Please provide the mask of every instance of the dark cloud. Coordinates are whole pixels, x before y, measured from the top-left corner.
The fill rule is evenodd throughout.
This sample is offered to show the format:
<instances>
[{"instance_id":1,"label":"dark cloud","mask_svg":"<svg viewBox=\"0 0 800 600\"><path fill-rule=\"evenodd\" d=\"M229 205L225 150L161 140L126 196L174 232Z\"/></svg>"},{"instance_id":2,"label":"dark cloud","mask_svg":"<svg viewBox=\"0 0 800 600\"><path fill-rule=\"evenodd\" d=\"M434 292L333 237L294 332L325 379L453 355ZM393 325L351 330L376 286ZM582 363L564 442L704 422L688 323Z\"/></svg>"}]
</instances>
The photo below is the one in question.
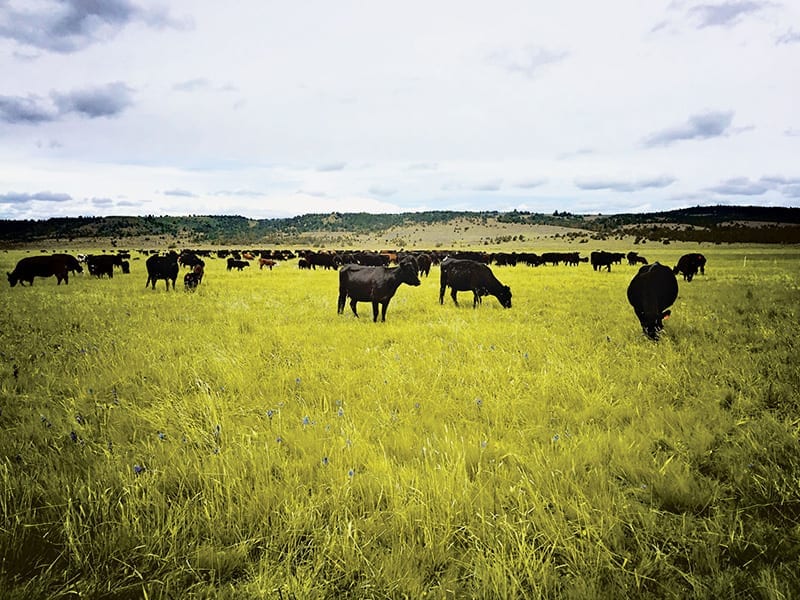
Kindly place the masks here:
<instances>
[{"instance_id":1,"label":"dark cloud","mask_svg":"<svg viewBox=\"0 0 800 600\"><path fill-rule=\"evenodd\" d=\"M183 25L163 10L146 10L127 0L43 0L24 10L16 10L6 2L0 3L0 37L10 38L20 44L52 52L67 53L76 52L96 42L111 38L130 23L141 22L154 28L174 27L179 28Z\"/></svg>"},{"instance_id":2,"label":"dark cloud","mask_svg":"<svg viewBox=\"0 0 800 600\"><path fill-rule=\"evenodd\" d=\"M28 97L8 96L0 96L0 121L9 123L36 124L53 121L58 118L58 113L51 107L44 105L42 99L36 96L29 95Z\"/></svg>"},{"instance_id":3,"label":"dark cloud","mask_svg":"<svg viewBox=\"0 0 800 600\"><path fill-rule=\"evenodd\" d=\"M14 96L0 96L0 121L15 124L37 124L61 120L72 113L87 118L111 117L119 114L132 104L132 89L119 81L104 86L62 93L55 91L50 93L52 103L38 96L30 95L26 97Z\"/></svg>"},{"instance_id":4,"label":"dark cloud","mask_svg":"<svg viewBox=\"0 0 800 600\"><path fill-rule=\"evenodd\" d=\"M762 2L741 0L739 1L731 1L714 4L701 4L691 8L688 13L698 21L698 27L701 28L717 26L722 27L730 27L738 23L742 17L762 11L773 6L771 2Z\"/></svg>"},{"instance_id":5,"label":"dark cloud","mask_svg":"<svg viewBox=\"0 0 800 600\"><path fill-rule=\"evenodd\" d=\"M516 50L506 49L498 50L489 55L487 60L491 65L531 78L535 77L543 67L562 61L569 55L565 51L552 51L541 47L529 46L522 49Z\"/></svg>"},{"instance_id":6,"label":"dark cloud","mask_svg":"<svg viewBox=\"0 0 800 600\"><path fill-rule=\"evenodd\" d=\"M62 115L74 113L91 118L116 116L132 104L132 89L121 82L114 82L101 87L74 91L62 94L55 91L52 95L55 103Z\"/></svg>"},{"instance_id":7,"label":"dark cloud","mask_svg":"<svg viewBox=\"0 0 800 600\"><path fill-rule=\"evenodd\" d=\"M703 139L718 137L726 135L730 132L730 128L734 115L734 111L710 111L691 116L685 124L658 131L646 137L643 142L645 147L664 146L680 140Z\"/></svg>"},{"instance_id":8,"label":"dark cloud","mask_svg":"<svg viewBox=\"0 0 800 600\"><path fill-rule=\"evenodd\" d=\"M92 205L101 207L110 206L113 204L113 200L108 198L92 198L90 201Z\"/></svg>"},{"instance_id":9,"label":"dark cloud","mask_svg":"<svg viewBox=\"0 0 800 600\"><path fill-rule=\"evenodd\" d=\"M171 190L166 190L162 193L169 196L189 197L193 198L198 196L192 192L186 190L180 189L173 189Z\"/></svg>"},{"instance_id":10,"label":"dark cloud","mask_svg":"<svg viewBox=\"0 0 800 600\"><path fill-rule=\"evenodd\" d=\"M627 181L607 179L580 179L575 181L575 185L580 189L587 190L608 190L625 193L640 191L644 189L661 188L667 187L676 181L675 177L664 175L657 177Z\"/></svg>"},{"instance_id":11,"label":"dark cloud","mask_svg":"<svg viewBox=\"0 0 800 600\"><path fill-rule=\"evenodd\" d=\"M63 193L56 193L48 191L34 193L34 194L11 192L0 194L0 203L15 204L25 204L33 201L52 202L66 202L72 199L70 195Z\"/></svg>"}]
</instances>

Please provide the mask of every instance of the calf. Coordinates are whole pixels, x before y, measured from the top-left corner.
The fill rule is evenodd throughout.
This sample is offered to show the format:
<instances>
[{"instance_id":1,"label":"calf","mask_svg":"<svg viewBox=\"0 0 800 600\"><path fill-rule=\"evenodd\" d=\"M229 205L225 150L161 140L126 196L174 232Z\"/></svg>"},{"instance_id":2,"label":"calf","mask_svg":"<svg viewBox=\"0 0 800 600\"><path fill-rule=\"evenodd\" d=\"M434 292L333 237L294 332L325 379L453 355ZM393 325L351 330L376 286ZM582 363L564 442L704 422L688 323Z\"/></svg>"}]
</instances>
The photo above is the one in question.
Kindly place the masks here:
<instances>
[{"instance_id":1,"label":"calf","mask_svg":"<svg viewBox=\"0 0 800 600\"><path fill-rule=\"evenodd\" d=\"M192 272L188 273L184 276L184 287L185 291L194 291L198 286L201 282L204 274L204 267L198 264L194 266Z\"/></svg>"},{"instance_id":2,"label":"calf","mask_svg":"<svg viewBox=\"0 0 800 600\"><path fill-rule=\"evenodd\" d=\"M337 313L342 314L348 296L353 314L358 317L356 306L357 302L371 302L373 309L373 322L377 321L379 304L381 307L381 322L385 321L386 312L389 303L399 286L404 283L413 286L421 285L415 266L410 262L402 261L397 268L391 268L380 266L364 266L352 264L346 264L339 269L339 292L337 308Z\"/></svg>"},{"instance_id":3,"label":"calf","mask_svg":"<svg viewBox=\"0 0 800 600\"><path fill-rule=\"evenodd\" d=\"M273 267L277 264L275 260L263 258L259 258L259 270L263 269L266 265L269 269L271 271Z\"/></svg>"},{"instance_id":4,"label":"calf","mask_svg":"<svg viewBox=\"0 0 800 600\"><path fill-rule=\"evenodd\" d=\"M439 301L442 305L444 296L447 286L451 288L451 297L457 306L457 291L473 291L473 308L480 304L482 296L491 295L495 296L504 308L511 308L511 300L512 296L510 287L500 283L486 264L468 259L455 259L447 257L441 262L440 289Z\"/></svg>"},{"instance_id":5,"label":"calf","mask_svg":"<svg viewBox=\"0 0 800 600\"><path fill-rule=\"evenodd\" d=\"M671 311L667 310L676 300L678 293L678 286L676 277L670 268L655 261L655 263L641 267L630 283L627 290L627 297L639 320L644 333L652 340L658 340L658 334L663 328L663 320L670 316Z\"/></svg>"},{"instance_id":6,"label":"calf","mask_svg":"<svg viewBox=\"0 0 800 600\"><path fill-rule=\"evenodd\" d=\"M246 267L248 267L250 263L246 260L239 260L232 258L228 258L227 263L227 270L230 271L235 268L241 271Z\"/></svg>"}]
</instances>

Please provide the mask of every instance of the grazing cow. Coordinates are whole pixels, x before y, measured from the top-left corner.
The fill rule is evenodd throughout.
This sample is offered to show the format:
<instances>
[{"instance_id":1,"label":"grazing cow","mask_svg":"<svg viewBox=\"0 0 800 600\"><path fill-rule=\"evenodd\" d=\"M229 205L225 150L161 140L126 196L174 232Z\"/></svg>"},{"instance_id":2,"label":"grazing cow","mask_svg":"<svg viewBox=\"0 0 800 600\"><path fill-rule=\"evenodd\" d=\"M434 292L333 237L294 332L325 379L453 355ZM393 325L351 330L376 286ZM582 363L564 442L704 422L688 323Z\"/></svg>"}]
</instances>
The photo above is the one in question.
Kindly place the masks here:
<instances>
[{"instance_id":1,"label":"grazing cow","mask_svg":"<svg viewBox=\"0 0 800 600\"><path fill-rule=\"evenodd\" d=\"M615 260L615 253L611 253L604 251L595 251L590 253L590 258L593 270L598 271L605 267L607 271L611 272L611 265Z\"/></svg>"},{"instance_id":2,"label":"grazing cow","mask_svg":"<svg viewBox=\"0 0 800 600\"><path fill-rule=\"evenodd\" d=\"M441 262L440 289L439 301L442 305L444 296L447 287L452 288L451 297L457 306L457 291L473 291L473 308L481 302L481 297L487 295L494 295L504 308L511 308L511 301L512 295L510 287L500 283L486 264L472 260L464 259L455 259L447 257Z\"/></svg>"},{"instance_id":3,"label":"grazing cow","mask_svg":"<svg viewBox=\"0 0 800 600\"><path fill-rule=\"evenodd\" d=\"M652 340L658 340L658 332L663 329L663 320L669 317L672 312L668 309L676 300L678 293L678 286L676 277L670 268L655 261L655 263L641 267L630 283L627 290L627 297L639 320L644 333Z\"/></svg>"},{"instance_id":4,"label":"grazing cow","mask_svg":"<svg viewBox=\"0 0 800 600\"><path fill-rule=\"evenodd\" d=\"M637 252L631 251L627 253L626 257L630 266L635 266L636 264L640 264L647 265L648 263L647 259L643 256L639 256Z\"/></svg>"},{"instance_id":5,"label":"grazing cow","mask_svg":"<svg viewBox=\"0 0 800 600\"><path fill-rule=\"evenodd\" d=\"M39 256L27 257L20 259L12 272L7 272L7 276L11 287L14 287L19 282L22 287L23 282L28 282L32 287L34 277L49 277L55 275L59 286L62 280L68 285L68 276L70 268L68 262L56 255L49 255L47 256Z\"/></svg>"},{"instance_id":6,"label":"grazing cow","mask_svg":"<svg viewBox=\"0 0 800 600\"><path fill-rule=\"evenodd\" d=\"M148 274L146 288L152 283L152 289L155 290L156 281L160 279L165 280L167 290L169 290L170 280L172 281L172 289L175 290L175 284L179 273L178 256L174 251L165 256L151 255L146 262L146 267Z\"/></svg>"},{"instance_id":7,"label":"grazing cow","mask_svg":"<svg viewBox=\"0 0 800 600\"><path fill-rule=\"evenodd\" d=\"M264 269L262 268L266 266L267 266L271 272L272 268L278 263L275 260L263 258L259 258L259 270Z\"/></svg>"},{"instance_id":8,"label":"grazing cow","mask_svg":"<svg viewBox=\"0 0 800 600\"><path fill-rule=\"evenodd\" d=\"M194 291L198 286L201 282L204 274L204 267L198 264L194 266L192 272L188 273L184 276L184 287L185 291Z\"/></svg>"},{"instance_id":9,"label":"grazing cow","mask_svg":"<svg viewBox=\"0 0 800 600\"><path fill-rule=\"evenodd\" d=\"M694 276L699 272L704 275L704 269L706 262L706 258L701 253L692 253L681 256L677 264L673 269L674 274L682 273L685 281L691 282Z\"/></svg>"},{"instance_id":10,"label":"grazing cow","mask_svg":"<svg viewBox=\"0 0 800 600\"><path fill-rule=\"evenodd\" d=\"M373 322L377 321L379 303L381 307L381 322L385 321L386 312L389 303L399 286L404 283L413 286L421 285L416 269L411 262L401 261L400 266L393 268L378 266L364 266L352 264L346 264L339 269L339 293L337 307L337 314L343 314L346 299L350 297L350 304L353 314L358 317L356 306L357 302L371 302L373 309Z\"/></svg>"},{"instance_id":11,"label":"grazing cow","mask_svg":"<svg viewBox=\"0 0 800 600\"><path fill-rule=\"evenodd\" d=\"M50 256L63 260L65 262L67 270L72 273L82 273L83 269L78 258L68 254L59 253L55 253Z\"/></svg>"},{"instance_id":12,"label":"grazing cow","mask_svg":"<svg viewBox=\"0 0 800 600\"><path fill-rule=\"evenodd\" d=\"M304 269L311 270L311 265L308 261L308 260L304 258L300 258L299 260L298 258L298 268L300 269Z\"/></svg>"},{"instance_id":13,"label":"grazing cow","mask_svg":"<svg viewBox=\"0 0 800 600\"><path fill-rule=\"evenodd\" d=\"M117 255L89 255L87 258L87 266L90 274L99 278L106 274L109 278L113 278L113 270L114 266L122 267L122 258Z\"/></svg>"},{"instance_id":14,"label":"grazing cow","mask_svg":"<svg viewBox=\"0 0 800 600\"><path fill-rule=\"evenodd\" d=\"M227 258L227 270L230 271L235 268L241 271L246 267L248 267L250 263L246 260L239 260L232 258Z\"/></svg>"}]
</instances>

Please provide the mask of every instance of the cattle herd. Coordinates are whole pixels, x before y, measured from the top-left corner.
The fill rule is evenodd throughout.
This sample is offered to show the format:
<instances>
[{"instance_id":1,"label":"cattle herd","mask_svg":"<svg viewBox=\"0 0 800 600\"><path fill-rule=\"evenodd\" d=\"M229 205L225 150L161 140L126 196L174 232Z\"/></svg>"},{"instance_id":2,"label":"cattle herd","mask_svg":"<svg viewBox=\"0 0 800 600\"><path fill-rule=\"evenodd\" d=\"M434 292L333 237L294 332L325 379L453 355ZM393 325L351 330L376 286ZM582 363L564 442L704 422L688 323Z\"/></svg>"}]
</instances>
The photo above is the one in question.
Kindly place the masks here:
<instances>
[{"instance_id":1,"label":"cattle herd","mask_svg":"<svg viewBox=\"0 0 800 600\"><path fill-rule=\"evenodd\" d=\"M181 267L189 269L184 278L184 290L193 291L202 283L206 258L226 259L227 271L241 271L257 260L260 270L266 265L270 270L280 262L296 258L299 269L314 269L338 270L339 284L337 311L341 315L349 297L352 313L357 316L357 302L371 302L373 310L373 321L377 321L380 308L381 321L385 321L387 306L401 284L420 286L420 275L428 276L432 265L440 265L439 303L443 305L445 292L450 287L453 302L458 306L457 295L459 291L472 292L474 309L480 304L483 296L494 296L503 308L511 308L512 290L498 280L489 265L560 265L577 266L582 262L589 262L594 271L611 271L612 264L621 264L625 258L631 266L642 264L627 288L627 297L646 336L656 341L678 293L677 274L689 283L697 273L705 274L706 257L698 253L683 254L672 269L657 262L651 264L636 252L623 253L600 251L592 252L589 257L580 257L579 252L515 253L451 252L433 251L429 252L297 251L229 251L185 250L179 253L171 251L166 254L141 250L146 255L147 287L154 289L158 280L164 280L168 290L175 287ZM110 254L73 256L63 253L26 257L19 260L14 270L6 274L11 287L26 282L32 286L35 277L56 277L58 285L69 282L69 273L83 273L83 263L91 276L113 278L115 267L123 273L130 273L130 253L125 250Z\"/></svg>"}]
</instances>

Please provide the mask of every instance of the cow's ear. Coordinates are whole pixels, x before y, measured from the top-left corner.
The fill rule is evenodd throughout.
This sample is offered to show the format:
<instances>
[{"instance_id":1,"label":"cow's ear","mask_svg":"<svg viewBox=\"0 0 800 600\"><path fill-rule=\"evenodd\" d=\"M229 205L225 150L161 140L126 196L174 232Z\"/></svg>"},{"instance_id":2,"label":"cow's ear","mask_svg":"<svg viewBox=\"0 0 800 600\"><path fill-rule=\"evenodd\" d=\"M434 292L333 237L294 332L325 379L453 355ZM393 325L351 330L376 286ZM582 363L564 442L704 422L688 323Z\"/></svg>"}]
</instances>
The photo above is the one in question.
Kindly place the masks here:
<instances>
[{"instance_id":1,"label":"cow's ear","mask_svg":"<svg viewBox=\"0 0 800 600\"><path fill-rule=\"evenodd\" d=\"M666 310L661 314L662 319L666 319L670 317L671 313L671 310Z\"/></svg>"}]
</instances>

